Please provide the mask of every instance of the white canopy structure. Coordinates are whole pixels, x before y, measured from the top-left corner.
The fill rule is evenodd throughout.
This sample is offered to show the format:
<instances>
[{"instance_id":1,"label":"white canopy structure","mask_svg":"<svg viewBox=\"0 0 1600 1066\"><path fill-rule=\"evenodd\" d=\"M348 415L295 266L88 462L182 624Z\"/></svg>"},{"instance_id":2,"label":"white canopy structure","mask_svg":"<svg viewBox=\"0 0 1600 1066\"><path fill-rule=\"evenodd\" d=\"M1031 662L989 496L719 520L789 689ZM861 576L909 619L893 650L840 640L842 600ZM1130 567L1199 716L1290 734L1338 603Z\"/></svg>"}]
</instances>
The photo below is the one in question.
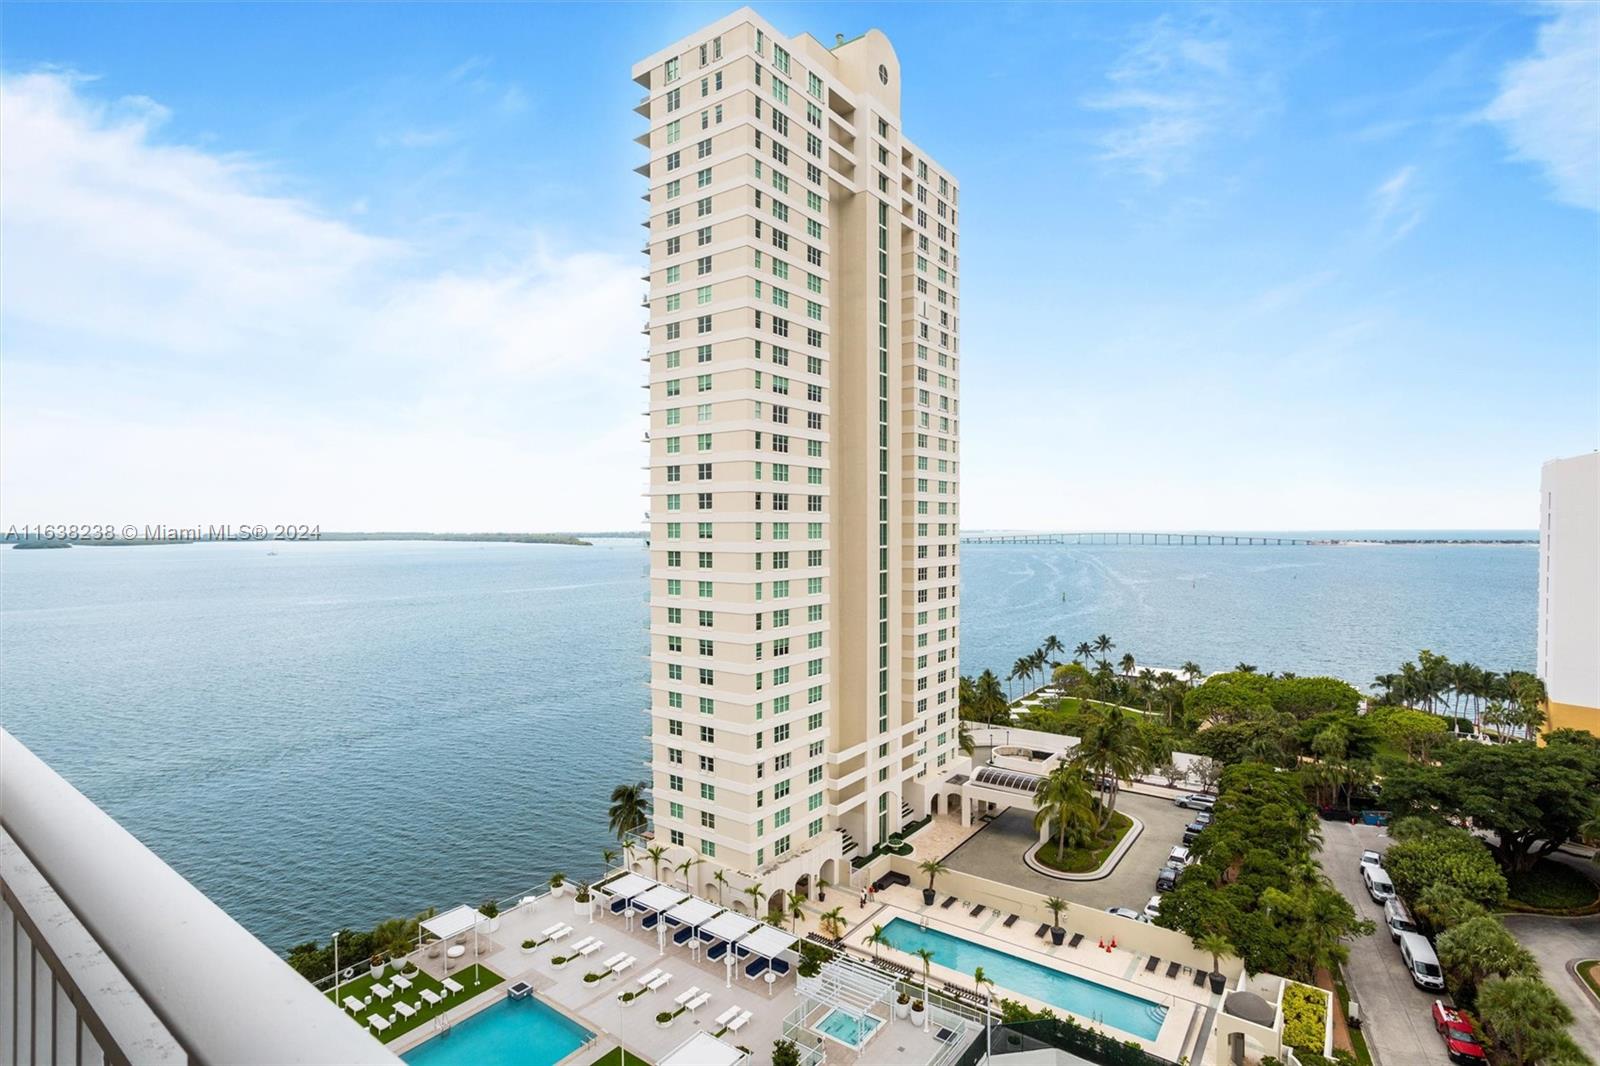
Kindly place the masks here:
<instances>
[{"instance_id":1,"label":"white canopy structure","mask_svg":"<svg viewBox=\"0 0 1600 1066\"><path fill-rule=\"evenodd\" d=\"M421 930L442 940L447 940L472 930L483 917L476 909L468 905L461 905L420 923Z\"/></svg>"},{"instance_id":2,"label":"white canopy structure","mask_svg":"<svg viewBox=\"0 0 1600 1066\"><path fill-rule=\"evenodd\" d=\"M735 1047L701 1030L658 1061L659 1066L736 1066L747 1059L747 1054Z\"/></svg>"},{"instance_id":3,"label":"white canopy structure","mask_svg":"<svg viewBox=\"0 0 1600 1066\"><path fill-rule=\"evenodd\" d=\"M714 939L729 942L734 942L760 927L760 923L732 911L726 911L700 926L699 932L701 940Z\"/></svg>"},{"instance_id":4,"label":"white canopy structure","mask_svg":"<svg viewBox=\"0 0 1600 1066\"><path fill-rule=\"evenodd\" d=\"M638 874L629 873L600 887L600 891L616 899L630 899L652 888L657 886L658 882Z\"/></svg>"},{"instance_id":5,"label":"white canopy structure","mask_svg":"<svg viewBox=\"0 0 1600 1066\"><path fill-rule=\"evenodd\" d=\"M688 894L681 890L659 884L631 898L631 904L634 908L656 912L668 910L690 898Z\"/></svg>"},{"instance_id":6,"label":"white canopy structure","mask_svg":"<svg viewBox=\"0 0 1600 1066\"><path fill-rule=\"evenodd\" d=\"M796 943L796 937L792 934L769 925L761 924L738 940L737 947L741 954L752 954L770 959L775 958L791 948Z\"/></svg>"},{"instance_id":7,"label":"white canopy structure","mask_svg":"<svg viewBox=\"0 0 1600 1066\"><path fill-rule=\"evenodd\" d=\"M674 924L694 928L700 927L721 912L722 908L697 897L691 898L673 907L665 912L665 917Z\"/></svg>"}]
</instances>

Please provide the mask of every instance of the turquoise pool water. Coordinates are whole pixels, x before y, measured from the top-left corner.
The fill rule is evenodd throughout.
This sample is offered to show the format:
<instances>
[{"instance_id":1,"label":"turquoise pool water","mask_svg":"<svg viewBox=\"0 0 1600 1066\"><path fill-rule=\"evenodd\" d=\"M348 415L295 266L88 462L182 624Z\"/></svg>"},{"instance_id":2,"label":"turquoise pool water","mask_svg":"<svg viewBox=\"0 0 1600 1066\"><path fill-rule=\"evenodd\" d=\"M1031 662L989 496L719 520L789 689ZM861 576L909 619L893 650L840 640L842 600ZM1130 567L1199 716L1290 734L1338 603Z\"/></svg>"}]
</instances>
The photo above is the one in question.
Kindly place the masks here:
<instances>
[{"instance_id":1,"label":"turquoise pool water","mask_svg":"<svg viewBox=\"0 0 1600 1066\"><path fill-rule=\"evenodd\" d=\"M816 1030L849 1047L858 1048L864 1045L881 1023L880 1019L870 1015L861 1018L859 1024L855 1016L836 1008L828 1012L816 1026Z\"/></svg>"},{"instance_id":2,"label":"turquoise pool water","mask_svg":"<svg viewBox=\"0 0 1600 1066\"><path fill-rule=\"evenodd\" d=\"M923 947L933 951L934 962L969 976L980 965L1000 989L1017 992L1146 1040L1155 1040L1165 1019L1168 1008L1158 1003L1086 980L942 931L922 928L903 918L894 918L884 930L890 946L909 953Z\"/></svg>"},{"instance_id":3,"label":"turquoise pool water","mask_svg":"<svg viewBox=\"0 0 1600 1066\"><path fill-rule=\"evenodd\" d=\"M432 1038L401 1056L403 1060L416 1066L550 1066L579 1048L593 1034L534 998L520 1000L504 1000L456 1025L446 1034Z\"/></svg>"}]
</instances>

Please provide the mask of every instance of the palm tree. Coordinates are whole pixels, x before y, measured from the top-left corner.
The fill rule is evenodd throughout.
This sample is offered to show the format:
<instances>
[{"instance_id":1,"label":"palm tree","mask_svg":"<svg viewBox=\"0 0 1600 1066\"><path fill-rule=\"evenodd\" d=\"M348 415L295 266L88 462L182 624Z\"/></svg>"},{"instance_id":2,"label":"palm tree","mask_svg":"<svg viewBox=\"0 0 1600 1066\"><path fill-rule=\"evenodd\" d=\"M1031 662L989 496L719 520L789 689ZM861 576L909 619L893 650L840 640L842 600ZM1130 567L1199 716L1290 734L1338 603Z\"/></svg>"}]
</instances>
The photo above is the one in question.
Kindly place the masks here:
<instances>
[{"instance_id":1,"label":"palm tree","mask_svg":"<svg viewBox=\"0 0 1600 1066\"><path fill-rule=\"evenodd\" d=\"M976 684L977 707L981 710L984 721L992 723L1002 718L1009 721L1009 713L1008 700L1001 688L999 679L990 669L985 669L978 678Z\"/></svg>"},{"instance_id":2,"label":"palm tree","mask_svg":"<svg viewBox=\"0 0 1600 1066\"><path fill-rule=\"evenodd\" d=\"M922 960L924 971L924 1005L925 1013L929 1002L929 997L931 990L931 963L934 957L934 952L926 947L920 947L913 952Z\"/></svg>"},{"instance_id":3,"label":"palm tree","mask_svg":"<svg viewBox=\"0 0 1600 1066\"><path fill-rule=\"evenodd\" d=\"M1008 676L1007 681L1025 678L1029 671L1029 660L1024 657L1019 657L1014 663ZM1008 684L1008 693L1010 692L1010 688Z\"/></svg>"},{"instance_id":4,"label":"palm tree","mask_svg":"<svg viewBox=\"0 0 1600 1066\"><path fill-rule=\"evenodd\" d=\"M644 828L648 819L648 803L644 796L650 788L649 782L641 781L632 784L621 784L614 787L610 797L609 826L612 833L620 840L629 834Z\"/></svg>"},{"instance_id":5,"label":"palm tree","mask_svg":"<svg viewBox=\"0 0 1600 1066\"><path fill-rule=\"evenodd\" d=\"M1197 681L1203 673L1198 664L1192 661L1186 661L1181 668L1181 672L1189 681L1191 685Z\"/></svg>"},{"instance_id":6,"label":"palm tree","mask_svg":"<svg viewBox=\"0 0 1600 1066\"><path fill-rule=\"evenodd\" d=\"M948 868L943 862L936 858L923 861L918 867L919 871L928 875L929 881L926 892L930 894L934 892L935 879L940 874L946 872Z\"/></svg>"},{"instance_id":7,"label":"palm tree","mask_svg":"<svg viewBox=\"0 0 1600 1066\"><path fill-rule=\"evenodd\" d=\"M1060 654L1065 651L1065 647L1056 635L1049 635L1044 641L1042 648L1047 657Z\"/></svg>"},{"instance_id":8,"label":"palm tree","mask_svg":"<svg viewBox=\"0 0 1600 1066\"><path fill-rule=\"evenodd\" d=\"M843 914L841 907L836 907L820 915L819 924L827 936L833 939L838 939L848 923Z\"/></svg>"},{"instance_id":9,"label":"palm tree","mask_svg":"<svg viewBox=\"0 0 1600 1066\"><path fill-rule=\"evenodd\" d=\"M1073 651L1073 656L1074 660L1081 660L1085 662L1092 656L1094 650L1091 644L1087 642L1080 642L1075 647Z\"/></svg>"},{"instance_id":10,"label":"palm tree","mask_svg":"<svg viewBox=\"0 0 1600 1066\"><path fill-rule=\"evenodd\" d=\"M880 924L874 924L871 933L865 938L865 942L873 947L874 960L878 959L878 951L880 946L892 946L890 939L885 935L885 927Z\"/></svg>"},{"instance_id":11,"label":"palm tree","mask_svg":"<svg viewBox=\"0 0 1600 1066\"><path fill-rule=\"evenodd\" d=\"M1241 662L1235 666L1234 670L1239 673L1250 674L1256 673L1258 668L1254 665Z\"/></svg>"},{"instance_id":12,"label":"palm tree","mask_svg":"<svg viewBox=\"0 0 1600 1066\"><path fill-rule=\"evenodd\" d=\"M1234 950L1233 946L1224 934L1215 930L1204 934L1194 940L1195 947L1204 953L1211 955L1213 962L1212 973L1220 972L1220 957L1224 955L1231 955Z\"/></svg>"},{"instance_id":13,"label":"palm tree","mask_svg":"<svg viewBox=\"0 0 1600 1066\"><path fill-rule=\"evenodd\" d=\"M660 870L661 864L665 857L667 852L665 847L658 845L652 845L646 849L646 853L653 862L654 872L654 877L658 882L660 879Z\"/></svg>"},{"instance_id":14,"label":"palm tree","mask_svg":"<svg viewBox=\"0 0 1600 1066\"><path fill-rule=\"evenodd\" d=\"M762 885L758 882L743 889L743 894L750 896L752 900L751 911L752 915L759 915L762 898Z\"/></svg>"},{"instance_id":15,"label":"palm tree","mask_svg":"<svg viewBox=\"0 0 1600 1066\"><path fill-rule=\"evenodd\" d=\"M1477 1000L1478 1017L1491 1037L1506 1049L1514 1066L1545 1060L1541 1057L1553 1027L1558 1030L1572 1021L1572 1012L1550 987L1535 976L1517 975L1487 980L1479 992ZM1578 1062L1584 1060L1574 1055L1561 1061Z\"/></svg>"},{"instance_id":16,"label":"palm tree","mask_svg":"<svg viewBox=\"0 0 1600 1066\"><path fill-rule=\"evenodd\" d=\"M1116 647L1114 643L1109 636L1105 634L1101 634L1093 642L1094 650L1100 654L1102 662L1106 661L1110 651Z\"/></svg>"},{"instance_id":17,"label":"palm tree","mask_svg":"<svg viewBox=\"0 0 1600 1066\"><path fill-rule=\"evenodd\" d=\"M797 931L798 921L803 918L805 913L803 901L798 895L790 895L788 911L792 921L791 933Z\"/></svg>"},{"instance_id":18,"label":"palm tree","mask_svg":"<svg viewBox=\"0 0 1600 1066\"><path fill-rule=\"evenodd\" d=\"M609 847L602 849L603 866L607 871L618 857L618 850Z\"/></svg>"},{"instance_id":19,"label":"palm tree","mask_svg":"<svg viewBox=\"0 0 1600 1066\"><path fill-rule=\"evenodd\" d=\"M713 872L713 880L717 886L719 898L719 906L724 906L724 895L726 887L729 883L722 869L719 868Z\"/></svg>"},{"instance_id":20,"label":"palm tree","mask_svg":"<svg viewBox=\"0 0 1600 1066\"><path fill-rule=\"evenodd\" d=\"M686 887L692 892L694 888L692 877L692 870L702 861L698 856L692 855L674 867L675 871L684 877Z\"/></svg>"},{"instance_id":21,"label":"palm tree","mask_svg":"<svg viewBox=\"0 0 1600 1066\"><path fill-rule=\"evenodd\" d=\"M1075 842L1092 835L1097 823L1092 800L1081 770L1071 766L1061 765L1045 778L1034 797L1034 802L1037 809L1034 820L1035 831L1041 831L1048 824L1054 823L1057 836L1057 858L1063 858L1069 833Z\"/></svg>"},{"instance_id":22,"label":"palm tree","mask_svg":"<svg viewBox=\"0 0 1600 1066\"><path fill-rule=\"evenodd\" d=\"M1133 673L1136 663L1135 657L1130 652L1123 655L1120 661L1121 672L1125 675L1129 675Z\"/></svg>"},{"instance_id":23,"label":"palm tree","mask_svg":"<svg viewBox=\"0 0 1600 1066\"><path fill-rule=\"evenodd\" d=\"M1070 905L1067 901L1051 896L1044 901L1044 905L1052 914L1052 929L1058 931L1062 930L1061 921L1061 914L1068 909Z\"/></svg>"},{"instance_id":24,"label":"palm tree","mask_svg":"<svg viewBox=\"0 0 1600 1066\"><path fill-rule=\"evenodd\" d=\"M1094 715L1083 730L1083 736L1074 754L1073 763L1094 772L1098 781L1108 782L1104 791L1106 800L1102 814L1102 829L1109 825L1114 814L1118 781L1132 778L1139 773L1145 757L1137 722L1119 707L1111 707L1103 713Z\"/></svg>"},{"instance_id":25,"label":"palm tree","mask_svg":"<svg viewBox=\"0 0 1600 1066\"><path fill-rule=\"evenodd\" d=\"M959 750L969 757L975 754L975 744L971 734L967 720L961 718L957 725Z\"/></svg>"}]
</instances>

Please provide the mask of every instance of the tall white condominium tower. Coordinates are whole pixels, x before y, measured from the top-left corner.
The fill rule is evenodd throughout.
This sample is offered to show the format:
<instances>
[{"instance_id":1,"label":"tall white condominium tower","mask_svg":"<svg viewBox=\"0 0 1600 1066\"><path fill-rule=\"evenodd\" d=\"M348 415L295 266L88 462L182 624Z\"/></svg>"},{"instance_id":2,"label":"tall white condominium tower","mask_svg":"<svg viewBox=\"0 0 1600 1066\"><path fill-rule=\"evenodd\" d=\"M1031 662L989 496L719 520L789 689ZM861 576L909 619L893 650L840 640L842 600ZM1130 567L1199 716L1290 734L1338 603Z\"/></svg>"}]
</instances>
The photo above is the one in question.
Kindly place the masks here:
<instances>
[{"instance_id":1,"label":"tall white condominium tower","mask_svg":"<svg viewBox=\"0 0 1600 1066\"><path fill-rule=\"evenodd\" d=\"M827 47L807 34L789 39L745 7L636 64L649 160L636 169L648 179L651 706L653 841L669 853L659 864L636 852L634 866L749 907L736 890L759 880L766 896L850 883L850 863L935 807L939 783L970 767L958 747L959 505L959 190L953 178L905 136L900 117L901 69L888 39L877 30Z\"/></svg>"},{"instance_id":2,"label":"tall white condominium tower","mask_svg":"<svg viewBox=\"0 0 1600 1066\"><path fill-rule=\"evenodd\" d=\"M1600 736L1600 613L1600 453L1593 453L1545 462L1541 472L1540 560L1537 671L1547 687L1547 729L1574 728Z\"/></svg>"}]
</instances>

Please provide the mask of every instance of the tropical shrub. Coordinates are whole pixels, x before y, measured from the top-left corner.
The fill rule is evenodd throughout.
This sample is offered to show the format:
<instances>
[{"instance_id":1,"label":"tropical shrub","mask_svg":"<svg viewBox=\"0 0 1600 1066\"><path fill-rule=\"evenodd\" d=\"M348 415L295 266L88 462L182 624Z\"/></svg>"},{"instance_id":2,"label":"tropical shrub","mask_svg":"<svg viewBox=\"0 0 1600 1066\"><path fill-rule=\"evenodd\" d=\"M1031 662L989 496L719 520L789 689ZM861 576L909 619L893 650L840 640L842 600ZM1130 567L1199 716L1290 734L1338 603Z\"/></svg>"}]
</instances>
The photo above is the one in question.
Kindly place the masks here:
<instances>
[{"instance_id":1,"label":"tropical shrub","mask_svg":"<svg viewBox=\"0 0 1600 1066\"><path fill-rule=\"evenodd\" d=\"M1284 1042L1299 1051L1303 1049L1320 1055L1323 1047L1326 1028L1326 998L1324 992L1298 983L1290 983L1285 989L1283 998L1284 1016Z\"/></svg>"},{"instance_id":2,"label":"tropical shrub","mask_svg":"<svg viewBox=\"0 0 1600 1066\"><path fill-rule=\"evenodd\" d=\"M1451 885L1464 897L1487 908L1499 906L1507 896L1507 880L1487 847L1474 835L1463 829L1440 826L1394 843L1385 853L1384 865L1399 895L1409 901L1417 901L1426 889L1440 883Z\"/></svg>"}]
</instances>

